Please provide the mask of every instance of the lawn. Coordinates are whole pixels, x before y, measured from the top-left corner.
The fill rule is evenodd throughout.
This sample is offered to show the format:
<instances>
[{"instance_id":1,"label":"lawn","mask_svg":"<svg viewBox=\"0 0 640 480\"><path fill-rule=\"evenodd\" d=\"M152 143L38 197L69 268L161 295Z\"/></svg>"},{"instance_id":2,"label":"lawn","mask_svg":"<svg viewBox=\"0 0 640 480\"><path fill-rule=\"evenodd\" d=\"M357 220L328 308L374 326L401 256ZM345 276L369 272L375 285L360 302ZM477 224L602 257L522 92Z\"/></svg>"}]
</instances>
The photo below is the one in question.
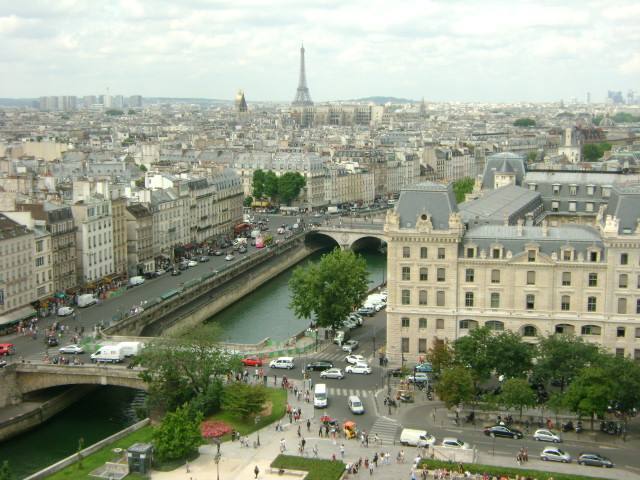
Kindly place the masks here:
<instances>
[{"instance_id":1,"label":"lawn","mask_svg":"<svg viewBox=\"0 0 640 480\"><path fill-rule=\"evenodd\" d=\"M337 480L345 471L345 464L341 461L324 460L284 455L278 455L271 464L271 468L281 468L295 470L300 470L309 472L304 480Z\"/></svg>"}]
</instances>

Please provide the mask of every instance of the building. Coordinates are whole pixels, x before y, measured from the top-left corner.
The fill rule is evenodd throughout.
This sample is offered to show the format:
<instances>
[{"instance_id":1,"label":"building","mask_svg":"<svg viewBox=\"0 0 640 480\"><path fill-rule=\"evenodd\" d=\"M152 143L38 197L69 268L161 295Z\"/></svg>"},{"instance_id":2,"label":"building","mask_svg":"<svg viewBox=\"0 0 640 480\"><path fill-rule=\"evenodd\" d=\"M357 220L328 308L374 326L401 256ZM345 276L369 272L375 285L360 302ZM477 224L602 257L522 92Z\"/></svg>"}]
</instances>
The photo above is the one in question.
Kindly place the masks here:
<instances>
[{"instance_id":1,"label":"building","mask_svg":"<svg viewBox=\"0 0 640 480\"><path fill-rule=\"evenodd\" d=\"M138 203L127 206L125 211L127 234L127 250L128 270L129 276L141 275L147 272L154 271L155 265L154 261L153 220L153 216L149 209L144 204Z\"/></svg>"},{"instance_id":2,"label":"building","mask_svg":"<svg viewBox=\"0 0 640 480\"><path fill-rule=\"evenodd\" d=\"M640 358L640 290L635 288L640 279L640 183L613 185L608 205L602 208L593 226L565 224L561 228L548 226L547 220L529 226L520 218L514 223L510 209L540 210L535 196L518 193L520 200L500 206L499 189L494 195L491 208L502 215L490 215L486 221L477 223L465 221L455 201L452 186L426 182L405 187L394 210L388 213L385 225L388 247L387 356L393 361L417 362L438 339L456 340L474 328L487 326L496 331L509 330L519 333L527 342L536 343L539 334L573 333L618 354ZM515 194L512 185L501 190Z\"/></svg>"}]
</instances>

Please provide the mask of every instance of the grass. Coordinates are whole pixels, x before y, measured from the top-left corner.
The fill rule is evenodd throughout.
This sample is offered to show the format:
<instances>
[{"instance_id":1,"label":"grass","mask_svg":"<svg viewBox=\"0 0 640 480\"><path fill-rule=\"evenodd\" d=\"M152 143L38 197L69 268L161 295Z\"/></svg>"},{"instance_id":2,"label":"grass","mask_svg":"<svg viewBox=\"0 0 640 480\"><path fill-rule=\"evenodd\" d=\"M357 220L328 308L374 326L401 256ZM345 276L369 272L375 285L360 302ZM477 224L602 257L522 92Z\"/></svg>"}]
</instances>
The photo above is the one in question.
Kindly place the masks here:
<instances>
[{"instance_id":1,"label":"grass","mask_svg":"<svg viewBox=\"0 0 640 480\"><path fill-rule=\"evenodd\" d=\"M271 464L272 468L281 468L292 470L300 470L309 472L304 480L337 480L345 471L345 464L341 461L324 460L284 455L278 455Z\"/></svg>"},{"instance_id":2,"label":"grass","mask_svg":"<svg viewBox=\"0 0 640 480\"><path fill-rule=\"evenodd\" d=\"M126 436L110 445L106 446L83 459L83 467L81 470L77 462L47 477L50 480L67 480L88 479L92 478L88 474L95 469L101 466L106 462L111 461L119 455L112 451L115 448L121 448L125 450L135 443L150 443L152 438L152 429L149 425L141 429ZM127 478L146 478L132 475Z\"/></svg>"},{"instance_id":3,"label":"grass","mask_svg":"<svg viewBox=\"0 0 640 480\"><path fill-rule=\"evenodd\" d=\"M502 478L500 477L514 478L518 475L522 477L537 478L552 478L555 480L606 480L601 477L597 477L549 472L537 470L529 470L521 468L492 466L475 464L464 464L464 470L470 472L473 476L478 472L481 476L485 473L492 477ZM431 471L438 469L446 469L450 471L457 471L458 467L458 463L454 462L449 462L427 459L421 461L420 466L426 465L428 470Z\"/></svg>"}]
</instances>

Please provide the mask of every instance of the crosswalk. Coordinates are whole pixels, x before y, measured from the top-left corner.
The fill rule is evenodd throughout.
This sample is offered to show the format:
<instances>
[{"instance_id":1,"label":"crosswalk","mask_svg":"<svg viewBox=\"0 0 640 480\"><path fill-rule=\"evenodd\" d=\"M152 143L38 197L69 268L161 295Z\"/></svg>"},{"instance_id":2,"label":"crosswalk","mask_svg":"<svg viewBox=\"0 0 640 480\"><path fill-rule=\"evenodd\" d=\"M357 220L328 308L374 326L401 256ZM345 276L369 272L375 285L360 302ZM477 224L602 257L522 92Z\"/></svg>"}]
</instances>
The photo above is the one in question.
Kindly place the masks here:
<instances>
[{"instance_id":1,"label":"crosswalk","mask_svg":"<svg viewBox=\"0 0 640 480\"><path fill-rule=\"evenodd\" d=\"M378 418L375 422L371 429L371 436L377 434L381 441L382 445L392 445L394 444L399 426L398 423L393 421L382 418Z\"/></svg>"},{"instance_id":2,"label":"crosswalk","mask_svg":"<svg viewBox=\"0 0 640 480\"><path fill-rule=\"evenodd\" d=\"M347 366L349 364L345 361L345 357L349 355L347 352L328 352L317 352L309 353L305 359L303 359L303 362L308 363L319 359L329 361L333 363L335 368L342 368ZM372 366L374 360L373 355L367 353L362 351L355 351L353 355L361 355L366 358L368 363Z\"/></svg>"},{"instance_id":3,"label":"crosswalk","mask_svg":"<svg viewBox=\"0 0 640 480\"><path fill-rule=\"evenodd\" d=\"M369 397L373 398L372 392L366 390L360 389L336 388L332 388L330 387L326 389L329 396L346 396L344 397L353 396L358 396L362 400Z\"/></svg>"}]
</instances>

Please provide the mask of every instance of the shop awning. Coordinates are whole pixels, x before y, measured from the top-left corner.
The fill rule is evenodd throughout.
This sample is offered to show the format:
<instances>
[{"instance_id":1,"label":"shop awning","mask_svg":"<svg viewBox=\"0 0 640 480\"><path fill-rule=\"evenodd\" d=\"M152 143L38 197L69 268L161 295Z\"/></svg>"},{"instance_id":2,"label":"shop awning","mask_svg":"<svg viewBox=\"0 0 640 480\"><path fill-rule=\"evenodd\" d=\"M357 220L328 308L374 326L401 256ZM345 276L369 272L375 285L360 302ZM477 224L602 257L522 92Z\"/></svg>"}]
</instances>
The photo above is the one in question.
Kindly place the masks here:
<instances>
[{"instance_id":1,"label":"shop awning","mask_svg":"<svg viewBox=\"0 0 640 480\"><path fill-rule=\"evenodd\" d=\"M57 293L54 295L58 298L65 298L69 296L67 293L61 292L63 293Z\"/></svg>"},{"instance_id":2,"label":"shop awning","mask_svg":"<svg viewBox=\"0 0 640 480\"><path fill-rule=\"evenodd\" d=\"M0 317L0 325L5 325L15 323L19 321L36 315L36 310L30 306L27 306L22 308L5 314Z\"/></svg>"},{"instance_id":3,"label":"shop awning","mask_svg":"<svg viewBox=\"0 0 640 480\"><path fill-rule=\"evenodd\" d=\"M187 245L186 243L183 247L187 249L190 249L194 247L193 244L189 243Z\"/></svg>"}]
</instances>

